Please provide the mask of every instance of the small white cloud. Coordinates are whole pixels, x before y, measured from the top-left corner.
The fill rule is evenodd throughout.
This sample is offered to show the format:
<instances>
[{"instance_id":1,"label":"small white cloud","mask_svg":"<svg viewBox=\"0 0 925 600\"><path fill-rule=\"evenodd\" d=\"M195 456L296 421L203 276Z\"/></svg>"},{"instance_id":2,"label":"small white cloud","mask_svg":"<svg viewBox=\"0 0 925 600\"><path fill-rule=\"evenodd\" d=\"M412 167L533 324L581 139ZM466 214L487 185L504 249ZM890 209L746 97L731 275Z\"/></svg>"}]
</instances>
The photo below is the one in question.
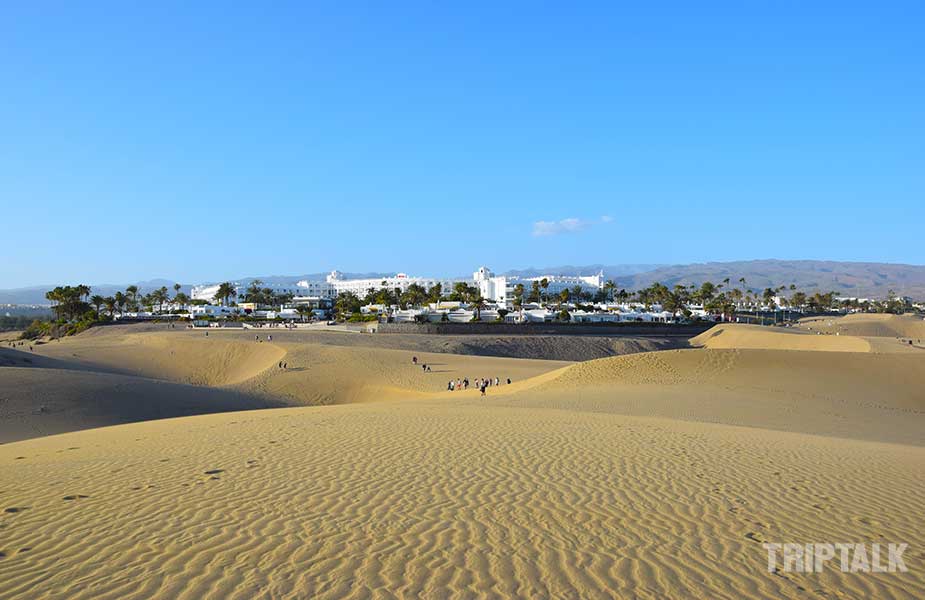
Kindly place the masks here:
<instances>
[{"instance_id":1,"label":"small white cloud","mask_svg":"<svg viewBox=\"0 0 925 600\"><path fill-rule=\"evenodd\" d=\"M533 223L532 235L536 237L556 235L564 233L575 233L584 230L593 225L600 223L604 224L612 222L612 217L608 216L603 216L597 221L586 220L572 217L559 220L560 221L537 221Z\"/></svg>"}]
</instances>

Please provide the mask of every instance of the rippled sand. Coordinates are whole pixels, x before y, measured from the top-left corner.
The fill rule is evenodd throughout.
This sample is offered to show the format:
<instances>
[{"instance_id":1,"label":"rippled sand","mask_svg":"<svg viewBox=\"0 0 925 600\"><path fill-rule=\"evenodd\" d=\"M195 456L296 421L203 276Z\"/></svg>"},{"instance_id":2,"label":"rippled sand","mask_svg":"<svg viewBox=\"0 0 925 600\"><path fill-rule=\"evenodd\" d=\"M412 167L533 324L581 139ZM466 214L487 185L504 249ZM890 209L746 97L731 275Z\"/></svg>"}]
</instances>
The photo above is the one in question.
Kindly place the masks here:
<instances>
[{"instance_id":1,"label":"rippled sand","mask_svg":"<svg viewBox=\"0 0 925 600\"><path fill-rule=\"evenodd\" d=\"M476 365L480 369L536 369L535 373L487 393L438 391L410 366L371 349L359 374L391 369L381 390L362 377L363 403L226 413L122 425L0 445L0 598L643 598L840 597L915 598L925 596L925 478L924 357L917 354L708 348L617 357L573 365L520 365L506 358ZM907 573L768 573L764 542L905 542ZM312 386L312 372L325 386L332 382L304 364L306 370L282 375L270 369L233 385L271 392ZM288 357L307 361L310 350L281 346ZM460 368L452 355L443 355L446 368Z\"/></svg>"}]
</instances>

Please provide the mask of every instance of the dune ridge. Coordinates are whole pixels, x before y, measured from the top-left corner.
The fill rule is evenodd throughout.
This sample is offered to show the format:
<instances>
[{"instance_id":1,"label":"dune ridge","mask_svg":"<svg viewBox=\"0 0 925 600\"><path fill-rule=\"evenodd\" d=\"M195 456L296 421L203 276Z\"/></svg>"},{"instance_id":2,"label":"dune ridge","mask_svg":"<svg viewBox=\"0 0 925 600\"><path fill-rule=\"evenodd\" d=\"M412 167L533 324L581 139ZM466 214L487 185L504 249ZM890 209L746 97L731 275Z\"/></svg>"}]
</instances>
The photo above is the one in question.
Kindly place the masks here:
<instances>
[{"instance_id":1,"label":"dune ridge","mask_svg":"<svg viewBox=\"0 0 925 600\"><path fill-rule=\"evenodd\" d=\"M274 333L272 344L219 333L199 340L184 332L146 334L130 340L117 330L43 346L31 367L0 367L0 396L12 376L22 378L21 390L85 386L87 396L110 396L109 382L129 381L119 403L137 402L137 384L273 399L290 404L337 404L188 416L78 431L0 445L0 597L7 598L516 598L689 598L920 597L925 594L925 516L921 468L925 461L925 354L868 343L868 351L832 336L728 326L695 349L640 353L576 363L507 359L312 343ZM908 542L907 573L769 573L763 542ZM513 385L447 393L449 378L513 375ZM412 353L433 366L429 374L409 362ZM827 340L795 350L791 339ZM198 357L176 367L193 352L229 355ZM278 369L275 346L290 369ZM197 376L214 363L218 376Z\"/></svg>"}]
</instances>

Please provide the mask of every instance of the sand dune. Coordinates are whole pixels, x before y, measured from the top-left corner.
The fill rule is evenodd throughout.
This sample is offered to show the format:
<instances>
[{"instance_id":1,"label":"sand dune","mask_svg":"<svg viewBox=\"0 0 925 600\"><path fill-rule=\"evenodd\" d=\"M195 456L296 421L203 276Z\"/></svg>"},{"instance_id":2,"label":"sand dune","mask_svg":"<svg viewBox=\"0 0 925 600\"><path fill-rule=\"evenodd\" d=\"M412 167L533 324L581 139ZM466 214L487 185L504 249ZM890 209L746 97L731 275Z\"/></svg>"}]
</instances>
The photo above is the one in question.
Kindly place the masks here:
<instances>
[{"instance_id":1,"label":"sand dune","mask_svg":"<svg viewBox=\"0 0 925 600\"><path fill-rule=\"evenodd\" d=\"M803 597L812 593L858 597L914 597L925 593L920 557L910 556L908 574L769 574L761 540L899 540L923 548L921 468L925 449L726 426L566 410L495 406L492 401L418 401L261 411L159 421L67 434L0 447L0 506L18 511L0 514L3 527L0 578L7 598L238 598L489 597L678 598Z\"/></svg>"},{"instance_id":2,"label":"sand dune","mask_svg":"<svg viewBox=\"0 0 925 600\"><path fill-rule=\"evenodd\" d=\"M874 314L854 314L841 317L819 317L802 319L797 326L802 330L827 333L839 333L843 335L878 337L911 338L925 340L925 321L921 316L909 315Z\"/></svg>"},{"instance_id":3,"label":"sand dune","mask_svg":"<svg viewBox=\"0 0 925 600\"><path fill-rule=\"evenodd\" d=\"M36 347L36 352L40 355L53 357L90 368L199 385L219 386L240 383L277 364L286 353L280 346L269 343L246 343L242 340L227 340L189 335L172 335L164 333L80 336Z\"/></svg>"},{"instance_id":4,"label":"sand dune","mask_svg":"<svg viewBox=\"0 0 925 600\"><path fill-rule=\"evenodd\" d=\"M845 335L833 336L819 336L791 329L774 329L756 325L734 324L720 324L693 338L690 344L713 349L747 349L843 352L870 352L871 344L863 338Z\"/></svg>"},{"instance_id":5,"label":"sand dune","mask_svg":"<svg viewBox=\"0 0 925 600\"><path fill-rule=\"evenodd\" d=\"M280 402L235 391L170 383L152 379L73 369L5 367L0 372L0 443L4 443L65 432L163 418L282 406Z\"/></svg>"},{"instance_id":6,"label":"sand dune","mask_svg":"<svg viewBox=\"0 0 925 600\"><path fill-rule=\"evenodd\" d=\"M844 597L911 598L924 596L925 494L925 352L878 353L867 338L730 327L700 342L705 348L636 354L577 363L418 353L434 372L412 367L408 350L312 343L279 335L261 345L240 335L150 332L137 339L115 329L40 347L34 368L3 367L0 382L24 378L14 389L37 390L37 378L48 377L49 390L84 389L85 397L112 397L120 379L160 386L275 399L288 403L355 403L193 416L68 433L0 445L0 598L641 598ZM769 573L763 542L908 542L907 573ZM488 391L445 392L446 379L513 374L514 383ZM221 388L181 385L183 381L209 382ZM279 351L290 369L277 369Z\"/></svg>"},{"instance_id":7,"label":"sand dune","mask_svg":"<svg viewBox=\"0 0 925 600\"><path fill-rule=\"evenodd\" d=\"M272 406L328 404L369 401L445 390L449 379L495 377L520 381L571 363L553 361L505 359L437 353L414 353L409 351L301 342L301 337L278 332L273 342L254 342L254 332L212 331L207 338L202 331L165 330L137 333L130 327L99 329L59 341L34 346L34 352L0 348L0 424L0 442L133 421ZM431 366L428 372L411 364L412 354ZM7 367L34 368L17 373ZM277 366L282 360L288 365L284 371Z\"/></svg>"},{"instance_id":8,"label":"sand dune","mask_svg":"<svg viewBox=\"0 0 925 600\"><path fill-rule=\"evenodd\" d=\"M662 417L858 439L925 446L925 357L907 354L882 354L827 352L799 352L775 350L689 350L643 354L584 362L524 383L504 404Z\"/></svg>"}]
</instances>

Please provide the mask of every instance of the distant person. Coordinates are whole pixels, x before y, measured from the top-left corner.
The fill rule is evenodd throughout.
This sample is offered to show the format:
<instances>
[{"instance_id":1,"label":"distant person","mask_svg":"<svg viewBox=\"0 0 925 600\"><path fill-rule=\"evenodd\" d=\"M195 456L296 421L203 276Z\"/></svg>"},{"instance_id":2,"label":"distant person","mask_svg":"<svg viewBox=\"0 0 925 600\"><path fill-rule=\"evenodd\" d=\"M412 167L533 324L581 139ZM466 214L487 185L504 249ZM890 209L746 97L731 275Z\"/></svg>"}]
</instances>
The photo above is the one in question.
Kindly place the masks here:
<instances>
[{"instance_id":1,"label":"distant person","mask_svg":"<svg viewBox=\"0 0 925 600\"><path fill-rule=\"evenodd\" d=\"M418 358L415 356L413 356L412 359L412 363L415 365L419 364L418 363Z\"/></svg>"},{"instance_id":2,"label":"distant person","mask_svg":"<svg viewBox=\"0 0 925 600\"><path fill-rule=\"evenodd\" d=\"M508 379L506 380L508 385L510 385L512 382L510 378L506 378Z\"/></svg>"},{"instance_id":3,"label":"distant person","mask_svg":"<svg viewBox=\"0 0 925 600\"><path fill-rule=\"evenodd\" d=\"M454 389L454 384L453 380L448 381L448 385L447 390L449 391L453 391Z\"/></svg>"},{"instance_id":4,"label":"distant person","mask_svg":"<svg viewBox=\"0 0 925 600\"><path fill-rule=\"evenodd\" d=\"M481 396L485 396L486 394L486 388L487 386L483 384L480 389L481 395Z\"/></svg>"}]
</instances>

